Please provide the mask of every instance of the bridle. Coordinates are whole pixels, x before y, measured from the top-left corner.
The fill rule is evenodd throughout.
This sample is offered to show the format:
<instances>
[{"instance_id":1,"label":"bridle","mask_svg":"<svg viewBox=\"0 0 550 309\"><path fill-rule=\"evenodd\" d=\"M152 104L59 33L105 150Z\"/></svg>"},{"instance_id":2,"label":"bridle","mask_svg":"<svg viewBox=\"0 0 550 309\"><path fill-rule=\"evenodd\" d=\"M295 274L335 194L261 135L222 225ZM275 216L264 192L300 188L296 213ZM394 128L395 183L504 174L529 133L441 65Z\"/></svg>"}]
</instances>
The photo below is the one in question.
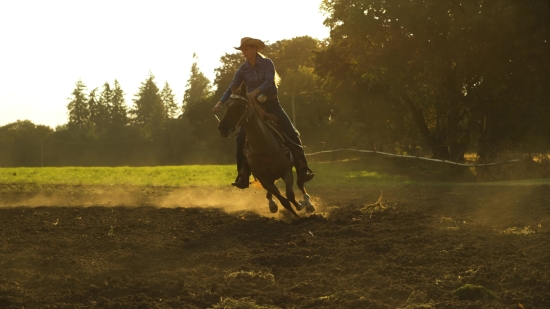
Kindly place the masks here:
<instances>
[{"instance_id":1,"label":"bridle","mask_svg":"<svg viewBox=\"0 0 550 309\"><path fill-rule=\"evenodd\" d=\"M233 127L229 133L230 134L235 131L236 128L240 126L242 121L246 118L246 121L248 121L248 100L246 97L236 94L231 94L230 97L232 99L236 99L244 101L247 103L243 112L243 113L237 122Z\"/></svg>"},{"instance_id":2,"label":"bridle","mask_svg":"<svg viewBox=\"0 0 550 309\"><path fill-rule=\"evenodd\" d=\"M248 101L246 97L236 94L232 94L231 93L230 98L234 99L238 99L246 102L245 109L243 112L243 113L234 127L239 127L242 121L245 117L246 115L246 119L248 122Z\"/></svg>"}]
</instances>

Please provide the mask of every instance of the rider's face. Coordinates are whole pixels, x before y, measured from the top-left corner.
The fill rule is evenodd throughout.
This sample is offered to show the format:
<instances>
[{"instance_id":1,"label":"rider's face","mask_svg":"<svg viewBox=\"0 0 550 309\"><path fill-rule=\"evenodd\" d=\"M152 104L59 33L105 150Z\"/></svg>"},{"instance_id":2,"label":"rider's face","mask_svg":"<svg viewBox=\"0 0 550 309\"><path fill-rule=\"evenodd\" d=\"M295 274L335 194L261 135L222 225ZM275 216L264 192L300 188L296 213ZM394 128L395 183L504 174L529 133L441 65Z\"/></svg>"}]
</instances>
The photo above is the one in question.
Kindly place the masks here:
<instances>
[{"instance_id":1,"label":"rider's face","mask_svg":"<svg viewBox=\"0 0 550 309\"><path fill-rule=\"evenodd\" d=\"M249 61L255 57L257 52L257 48L255 46L245 45L247 46L243 46L241 50L245 58Z\"/></svg>"}]
</instances>

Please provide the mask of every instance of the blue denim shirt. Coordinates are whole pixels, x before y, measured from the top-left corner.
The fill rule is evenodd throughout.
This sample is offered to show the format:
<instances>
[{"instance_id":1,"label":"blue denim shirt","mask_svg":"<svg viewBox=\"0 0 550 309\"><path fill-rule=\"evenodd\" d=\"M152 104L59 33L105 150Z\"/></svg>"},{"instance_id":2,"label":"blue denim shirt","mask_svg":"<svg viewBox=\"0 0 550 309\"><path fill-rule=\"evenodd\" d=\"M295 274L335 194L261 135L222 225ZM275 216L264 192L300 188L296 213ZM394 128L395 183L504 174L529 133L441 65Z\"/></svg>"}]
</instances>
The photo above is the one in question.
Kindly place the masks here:
<instances>
[{"instance_id":1,"label":"blue denim shirt","mask_svg":"<svg viewBox=\"0 0 550 309\"><path fill-rule=\"evenodd\" d=\"M268 96L277 95L277 88L274 80L275 76L275 68L273 63L270 59L261 57L262 56L257 55L254 67L247 61L243 64L240 67L235 74L233 79L227 90L222 96L220 100L224 102L228 101L231 94L231 89L234 85L238 86L244 81L248 93L256 89L259 89L261 94Z\"/></svg>"}]
</instances>

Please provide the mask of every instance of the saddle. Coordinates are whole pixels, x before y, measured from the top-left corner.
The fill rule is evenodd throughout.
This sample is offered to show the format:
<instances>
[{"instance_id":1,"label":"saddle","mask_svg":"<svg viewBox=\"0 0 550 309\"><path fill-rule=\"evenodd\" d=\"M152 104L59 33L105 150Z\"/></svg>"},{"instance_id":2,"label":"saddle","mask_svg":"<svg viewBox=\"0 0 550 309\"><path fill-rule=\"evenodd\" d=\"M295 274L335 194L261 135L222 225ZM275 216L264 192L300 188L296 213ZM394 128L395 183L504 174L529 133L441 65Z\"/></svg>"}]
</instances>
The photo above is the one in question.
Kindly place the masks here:
<instances>
[{"instance_id":1,"label":"saddle","mask_svg":"<svg viewBox=\"0 0 550 309\"><path fill-rule=\"evenodd\" d=\"M289 160L297 168L301 165L297 161L301 157L297 148L302 146L298 145L289 138L278 125L278 120L276 116L265 111L265 109L261 106L255 102L253 102L254 106L257 111L260 118L269 129L275 136L279 142L281 146L281 151L289 151Z\"/></svg>"}]
</instances>

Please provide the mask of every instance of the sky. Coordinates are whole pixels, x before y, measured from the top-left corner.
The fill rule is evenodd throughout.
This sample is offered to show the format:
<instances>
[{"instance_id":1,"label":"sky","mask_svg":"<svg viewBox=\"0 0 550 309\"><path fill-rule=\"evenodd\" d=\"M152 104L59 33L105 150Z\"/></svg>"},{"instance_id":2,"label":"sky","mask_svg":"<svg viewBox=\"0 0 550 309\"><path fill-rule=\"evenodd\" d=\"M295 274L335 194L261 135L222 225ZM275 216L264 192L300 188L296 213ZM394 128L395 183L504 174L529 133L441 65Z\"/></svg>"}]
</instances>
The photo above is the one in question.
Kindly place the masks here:
<instances>
[{"instance_id":1,"label":"sky","mask_svg":"<svg viewBox=\"0 0 550 309\"><path fill-rule=\"evenodd\" d=\"M160 89L168 81L180 106L195 52L200 70L213 82L215 76L214 71L220 64L219 58L226 53L232 53L242 37L252 37L260 39L267 43L306 35L319 39L329 37L329 29L323 25L325 17L319 10L321 0L101 0L0 0L0 126L20 120L29 120L34 123L54 127L68 122L67 107L76 82L81 79L89 91L108 82L112 85L116 78L126 94L126 104L130 107L141 83L152 73Z\"/></svg>"}]
</instances>

